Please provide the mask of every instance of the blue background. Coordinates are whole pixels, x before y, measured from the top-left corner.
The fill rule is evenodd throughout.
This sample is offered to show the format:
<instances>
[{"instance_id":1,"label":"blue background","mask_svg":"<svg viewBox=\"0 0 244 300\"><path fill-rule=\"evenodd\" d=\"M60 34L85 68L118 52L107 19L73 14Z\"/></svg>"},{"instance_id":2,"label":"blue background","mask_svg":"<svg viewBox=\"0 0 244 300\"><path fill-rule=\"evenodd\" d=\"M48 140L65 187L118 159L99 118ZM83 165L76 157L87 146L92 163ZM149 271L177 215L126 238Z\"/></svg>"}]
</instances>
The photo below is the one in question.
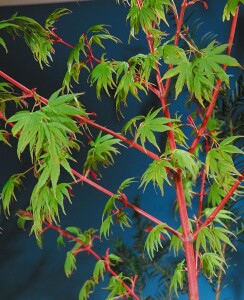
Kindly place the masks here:
<instances>
[{"instance_id":1,"label":"blue background","mask_svg":"<svg viewBox=\"0 0 244 300\"><path fill-rule=\"evenodd\" d=\"M18 195L18 202L13 204L11 217L7 220L1 215L0 225L3 229L0 238L0 300L69 300L78 299L78 293L82 284L89 276L95 262L93 258L84 254L77 257L77 270L71 278L67 279L64 274L63 265L67 249L57 249L56 244L56 233L49 231L44 234L43 250L37 247L34 237L17 228L15 213L19 207L24 207L28 202L33 184L31 178L27 177L25 187ZM45 5L1 8L1 18L7 18L16 11L21 15L27 15L42 23L49 14L57 7L66 7L74 11L72 15L66 16L57 23L58 31L63 39L72 44L76 43L81 34L94 24L110 24L112 34L118 37L123 41L123 45L114 45L108 42L107 54L108 58L125 59L139 52L147 53L147 46L142 34L140 41L132 40L130 45L127 44L129 26L124 25L127 12L127 8L122 5L116 5L115 1L109 0L57 5ZM57 43L53 64L41 70L22 40L17 38L14 42L10 39L6 39L10 50L6 56L1 49L1 69L14 78L30 88L36 87L39 94L47 97L61 86L66 68L66 63L70 50L63 45ZM73 192L74 196L72 205L66 205L67 216L62 218L62 227L71 226L79 226L84 230L91 227L99 228L101 213L108 198L85 184L75 186ZM151 161L144 155L133 149L121 149L121 155L117 156L115 165L103 171L102 185L113 192L125 178L141 175ZM151 186L143 193L135 187L127 192L130 200L140 195L142 208L171 225L177 227L178 220L172 217L172 208L175 198L173 190L167 189L165 200L161 201L160 194L156 195ZM88 112L98 111L97 122L119 132L126 120L118 120L114 113L114 102L103 97L103 102L97 102L94 89L87 89L85 73L81 78L77 91L86 91L86 96L81 98ZM229 23L222 23L221 18L222 9L225 1L218 7L217 1L212 1L207 12L200 3L194 18L200 18L204 23L199 32L199 38L208 31L218 33L217 40L222 43L226 43L229 30ZM12 174L25 170L28 166L28 156L23 156L21 163L15 158L15 150L0 144L0 152L1 156L0 165L1 174L0 183L0 188ZM222 292L221 299L231 299L239 300L244 299L242 284L243 265L241 251L236 254L231 263L236 264L232 271L233 284ZM147 112L151 105L158 106L157 100L152 95L142 105L133 99L129 100L130 109L123 111L126 118ZM241 11L233 53L243 65L244 59L242 34L241 30L244 22L243 11ZM209 285L201 278L200 283L201 300L214 299L214 295ZM90 299L104 300L106 293L98 287L96 292ZM74 167L78 170L82 171L82 162L85 158L85 151L81 151L77 156L79 163ZM96 249L102 256L109 243L105 241L96 244ZM173 112L185 110L181 103L175 101L170 105ZM129 229L123 235L128 242L133 231ZM155 287L151 284L147 290L148 294ZM160 140L162 146L165 140ZM179 298L186 299L186 295Z\"/></svg>"}]
</instances>

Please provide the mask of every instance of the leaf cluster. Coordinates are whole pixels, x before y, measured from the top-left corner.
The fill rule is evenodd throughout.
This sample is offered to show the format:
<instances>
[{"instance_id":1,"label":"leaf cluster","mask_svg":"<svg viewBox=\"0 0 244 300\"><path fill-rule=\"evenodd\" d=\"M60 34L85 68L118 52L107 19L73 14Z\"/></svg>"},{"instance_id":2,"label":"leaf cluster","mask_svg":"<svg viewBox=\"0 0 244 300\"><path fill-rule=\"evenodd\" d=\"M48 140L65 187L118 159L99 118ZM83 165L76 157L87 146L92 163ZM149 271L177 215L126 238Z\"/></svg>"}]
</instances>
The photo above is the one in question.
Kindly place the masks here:
<instances>
[{"instance_id":1,"label":"leaf cluster","mask_svg":"<svg viewBox=\"0 0 244 300\"><path fill-rule=\"evenodd\" d=\"M204 100L210 102L216 80L219 79L229 86L229 77L221 66L221 65L232 66L240 66L236 59L228 55L222 54L228 46L227 44L220 45L216 44L216 41L212 41L206 48L199 50L194 48L189 50L189 53L188 57L185 51L177 46L166 44L163 49L163 56L165 64L174 65L175 67L171 68L164 74L163 79L171 78L177 76L175 87L175 98L177 98L185 84L192 97L194 96L203 107L204 105Z\"/></svg>"},{"instance_id":2,"label":"leaf cluster","mask_svg":"<svg viewBox=\"0 0 244 300\"><path fill-rule=\"evenodd\" d=\"M114 160L113 155L116 155L120 153L116 146L121 145L120 140L116 138L109 134L104 135L103 136L101 130L100 132L96 138L96 139L90 142L91 149L88 151L86 160L83 167L84 172L91 169L99 173L100 175L99 169L99 165L102 165L103 167L107 167L113 164Z\"/></svg>"}]
</instances>

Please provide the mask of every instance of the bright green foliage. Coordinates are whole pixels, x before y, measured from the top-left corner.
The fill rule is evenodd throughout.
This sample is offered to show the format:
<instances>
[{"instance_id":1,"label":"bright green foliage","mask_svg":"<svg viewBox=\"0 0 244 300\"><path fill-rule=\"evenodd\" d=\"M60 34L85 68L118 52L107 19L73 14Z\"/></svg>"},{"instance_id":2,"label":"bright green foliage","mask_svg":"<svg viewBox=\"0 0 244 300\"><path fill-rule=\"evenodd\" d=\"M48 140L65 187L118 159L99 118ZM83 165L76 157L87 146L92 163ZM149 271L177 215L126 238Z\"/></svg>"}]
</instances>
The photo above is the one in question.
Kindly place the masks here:
<instances>
[{"instance_id":1,"label":"bright green foliage","mask_svg":"<svg viewBox=\"0 0 244 300\"><path fill-rule=\"evenodd\" d=\"M102 260L99 260L96 264L94 268L93 274L93 278L96 283L98 283L101 277L104 281L105 264L106 263Z\"/></svg>"},{"instance_id":2,"label":"bright green foliage","mask_svg":"<svg viewBox=\"0 0 244 300\"><path fill-rule=\"evenodd\" d=\"M72 274L75 269L76 271L76 260L75 256L72 252L68 251L66 255L66 258L64 266L64 270L67 277L70 277Z\"/></svg>"},{"instance_id":3,"label":"bright green foliage","mask_svg":"<svg viewBox=\"0 0 244 300\"><path fill-rule=\"evenodd\" d=\"M0 82L0 111L3 115L5 118L5 113L6 105L10 102L14 102L16 106L21 106L21 102L20 101L21 97L15 94L14 91L13 87L11 84L4 82Z\"/></svg>"},{"instance_id":4,"label":"bright green foliage","mask_svg":"<svg viewBox=\"0 0 244 300\"><path fill-rule=\"evenodd\" d=\"M206 159L206 171L207 175L215 180L217 184L225 190L228 191L231 183L232 185L234 178L233 180L233 176L237 175L238 177L240 174L236 168L232 159L231 154L243 154L243 151L231 144L236 139L241 137L235 136L224 139L217 148L212 148L208 153Z\"/></svg>"},{"instance_id":5,"label":"bright green foliage","mask_svg":"<svg viewBox=\"0 0 244 300\"><path fill-rule=\"evenodd\" d=\"M54 192L54 188L50 187L45 183L44 185L44 181L40 187L40 180L45 179L46 172L40 178L38 182L35 186L32 193L31 198L31 205L33 216L33 223L32 232L33 230L37 236L42 229L42 223L47 220L53 221L57 224L60 220L59 213L59 207L62 211L65 215L64 201L67 199L71 202L70 196L68 191L71 186L65 183L56 184Z\"/></svg>"},{"instance_id":6,"label":"bright green foliage","mask_svg":"<svg viewBox=\"0 0 244 300\"><path fill-rule=\"evenodd\" d=\"M190 173L193 179L193 181L197 177L199 170L196 158L191 154L188 152L184 150L178 149L176 149L172 151L172 163L175 168L178 167L180 168L184 177L188 176L187 175L187 171Z\"/></svg>"},{"instance_id":7,"label":"bright green foliage","mask_svg":"<svg viewBox=\"0 0 244 300\"><path fill-rule=\"evenodd\" d=\"M122 230L126 227L131 227L131 221L127 213L117 207L115 203L115 197L111 197L107 202L105 207L104 210L102 218L102 223L100 229L100 236L104 235L105 239L106 237L107 239L111 232L111 227L114 223L114 217L117 223L119 224Z\"/></svg>"},{"instance_id":8,"label":"bright green foliage","mask_svg":"<svg viewBox=\"0 0 244 300\"><path fill-rule=\"evenodd\" d=\"M172 250L173 248L175 258L177 256L178 256L180 250L183 249L183 244L182 240L177 237L178 236L172 235L170 243L170 250ZM180 226L177 231L182 234L182 227Z\"/></svg>"},{"instance_id":9,"label":"bright green foliage","mask_svg":"<svg viewBox=\"0 0 244 300\"><path fill-rule=\"evenodd\" d=\"M109 296L108 294L107 300L113 300L117 298L116 296L121 296L118 298L123 298L123 296L127 294L127 290L126 289L122 284L123 281L129 281L130 283L131 279L129 277L123 276L123 274L122 273L117 276L118 277L111 276L108 286L106 289L110 291Z\"/></svg>"},{"instance_id":10,"label":"bright green foliage","mask_svg":"<svg viewBox=\"0 0 244 300\"><path fill-rule=\"evenodd\" d=\"M104 57L102 57L102 59L101 63L96 66L92 71L90 77L90 81L93 86L96 82L96 91L97 97L100 101L101 97L101 90L105 90L108 96L110 96L109 89L113 89L116 86L113 77L115 73L115 71L110 61L105 61Z\"/></svg>"},{"instance_id":11,"label":"bright green foliage","mask_svg":"<svg viewBox=\"0 0 244 300\"><path fill-rule=\"evenodd\" d=\"M94 85L96 82L96 93L99 100L101 99L101 93L104 89L108 96L110 96L109 90L116 89L115 95L114 96L116 100L116 110L121 113L121 105L127 106L126 100L129 93L130 93L138 100L140 100L138 93L138 89L148 93L138 78L137 77L137 62L133 61L134 60L128 61L132 64L122 61L106 61L102 55L102 62L93 69L91 73L90 78L91 85Z\"/></svg>"},{"instance_id":12,"label":"bright green foliage","mask_svg":"<svg viewBox=\"0 0 244 300\"><path fill-rule=\"evenodd\" d=\"M59 8L55 10L48 16L48 18L46 20L45 24L45 28L49 30L53 29L54 27L54 23L56 23L59 18L63 16L71 13L72 12L68 9L64 8Z\"/></svg>"},{"instance_id":13,"label":"bright green foliage","mask_svg":"<svg viewBox=\"0 0 244 300\"><path fill-rule=\"evenodd\" d=\"M228 55L222 54L226 49L228 45L227 44L221 45L216 45L216 41L212 41L207 47L201 50L193 49L189 50L194 53L192 60L186 56L185 50L173 45L165 45L163 48L163 56L166 64L176 65L176 67L170 69L164 74L163 79L171 78L177 75L178 76L175 86L176 95L175 96L176 99L186 83L187 88L191 95L196 97L196 98L202 106L204 100L209 101L211 100L211 96L213 91L216 79L219 79L229 85L229 78L225 71L221 67L221 65L232 66L240 66L236 59Z\"/></svg>"},{"instance_id":14,"label":"bright green foliage","mask_svg":"<svg viewBox=\"0 0 244 300\"><path fill-rule=\"evenodd\" d=\"M11 176L4 186L1 192L0 197L2 201L3 209L6 215L9 216L10 214L10 210L9 210L11 202L14 200L17 201L15 193L16 188L19 189L22 184L22 180L24 176L23 172L19 174L16 174Z\"/></svg>"},{"instance_id":15,"label":"bright green foliage","mask_svg":"<svg viewBox=\"0 0 244 300\"><path fill-rule=\"evenodd\" d=\"M102 132L100 132L97 137L95 141L91 141L90 145L92 148L88 151L86 161L84 165L84 171L92 169L100 174L99 171L99 165L106 167L111 166L114 162L113 155L116 155L120 153L116 147L114 146L117 145L121 145L120 140L115 138L114 139L112 135L107 134L102 136Z\"/></svg>"},{"instance_id":16,"label":"bright green foliage","mask_svg":"<svg viewBox=\"0 0 244 300\"><path fill-rule=\"evenodd\" d=\"M213 251L219 255L222 256L222 248L221 246L223 241L234 249L235 249L234 245L231 242L228 236L232 234L230 231L222 227L215 227L211 226L213 227L205 227L201 229L196 240L196 250L201 252L205 252L203 253Z\"/></svg>"},{"instance_id":17,"label":"bright green foliage","mask_svg":"<svg viewBox=\"0 0 244 300\"><path fill-rule=\"evenodd\" d=\"M52 43L48 30L44 29L40 24L33 19L25 16L19 16L15 13L12 17L7 20L0 21L0 29L4 28L12 37L19 36L23 36L26 43L32 52L34 57L39 63L41 68L43 63L49 66L49 63L52 59L52 54L54 51ZM5 49L7 48L2 38L1 37L0 43Z\"/></svg>"},{"instance_id":18,"label":"bright green foliage","mask_svg":"<svg viewBox=\"0 0 244 300\"><path fill-rule=\"evenodd\" d=\"M91 279L90 279L86 281L85 282L81 289L79 293L79 300L87 300L94 291L95 289L95 282Z\"/></svg>"},{"instance_id":19,"label":"bright green foliage","mask_svg":"<svg viewBox=\"0 0 244 300\"><path fill-rule=\"evenodd\" d=\"M175 293L178 297L178 289L182 289L183 287L183 283L186 278L186 271L185 264L185 260L181 261L183 262L178 263L173 275L172 280L171 278L170 289L171 292L173 288Z\"/></svg>"},{"instance_id":20,"label":"bright green foliage","mask_svg":"<svg viewBox=\"0 0 244 300\"><path fill-rule=\"evenodd\" d=\"M240 3L244 4L244 0L228 0L224 8L223 17L222 16L223 21L228 20L229 22L231 15L234 16L235 14L235 12L239 4Z\"/></svg>"},{"instance_id":21,"label":"bright green foliage","mask_svg":"<svg viewBox=\"0 0 244 300\"><path fill-rule=\"evenodd\" d=\"M143 91L147 95L147 91L144 86L140 81L137 76L137 65L131 61L133 63L132 64L125 62L115 62L113 63L114 69L117 75L116 78L116 82L117 86L115 94L116 105L116 109L121 115L121 106L127 106L127 97L129 93L133 95L140 102L140 98L138 94L139 90Z\"/></svg>"},{"instance_id":22,"label":"bright green foliage","mask_svg":"<svg viewBox=\"0 0 244 300\"><path fill-rule=\"evenodd\" d=\"M6 138L6 137L8 134L9 133L5 130L0 130L0 141L3 142L3 143L8 145L11 146L11 145Z\"/></svg>"},{"instance_id":23,"label":"bright green foliage","mask_svg":"<svg viewBox=\"0 0 244 300\"><path fill-rule=\"evenodd\" d=\"M57 239L57 245L60 249L60 247L64 247L65 245L64 239L62 235L59 235Z\"/></svg>"},{"instance_id":24,"label":"bright green foliage","mask_svg":"<svg viewBox=\"0 0 244 300\"><path fill-rule=\"evenodd\" d=\"M102 41L106 40L110 40L116 43L122 42L119 39L111 35L107 28L105 28L109 26L105 24L98 24L93 26L88 29L87 34L91 33L93 34L89 40L89 45L92 46L92 44L96 44L102 48L105 49L105 47ZM95 34L96 33L98 34Z\"/></svg>"},{"instance_id":25,"label":"bright green foliage","mask_svg":"<svg viewBox=\"0 0 244 300\"><path fill-rule=\"evenodd\" d=\"M235 219L235 215L230 211L226 209L221 209L218 213L213 222L216 223L220 224L221 226L226 227L226 224L236 222ZM203 210L203 216L205 216L207 218L213 213L216 208L217 207L212 207L214 208L207 208Z\"/></svg>"},{"instance_id":26,"label":"bright green foliage","mask_svg":"<svg viewBox=\"0 0 244 300\"><path fill-rule=\"evenodd\" d=\"M167 181L168 184L171 185L169 179L168 180L167 170L171 169L174 170L174 168L170 162L164 159L160 160L156 160L152 162L142 176L140 187L144 185L144 190L150 182L152 182L155 188L157 186L160 190L163 196L164 190L163 185L164 187L164 181Z\"/></svg>"},{"instance_id":27,"label":"bright green foliage","mask_svg":"<svg viewBox=\"0 0 244 300\"><path fill-rule=\"evenodd\" d=\"M224 267L226 264L223 258L217 254L215 253L205 253L199 258L201 258L202 270L205 276L209 278L210 281L213 276L218 276L219 269L220 270L222 270L225 274L225 270Z\"/></svg>"},{"instance_id":28,"label":"bright green foliage","mask_svg":"<svg viewBox=\"0 0 244 300\"><path fill-rule=\"evenodd\" d=\"M120 199L123 195L122 193L124 189L128 187L133 183L135 182L133 178L129 178L125 180L121 183L121 184L117 191L117 194L114 194L107 202L104 209L102 217L102 223L100 229L100 236L104 235L106 239L109 235L111 231L111 227L113 224L113 217L115 217L116 222L119 224L122 230L126 227L131 227L131 221L127 213L123 211L124 207L120 208L117 207L115 201Z\"/></svg>"},{"instance_id":29,"label":"bright green foliage","mask_svg":"<svg viewBox=\"0 0 244 300\"><path fill-rule=\"evenodd\" d=\"M220 187L219 186L216 181L214 181L210 188L208 195L208 203L212 206L214 207L218 205L226 194L226 191Z\"/></svg>"},{"instance_id":30,"label":"bright green foliage","mask_svg":"<svg viewBox=\"0 0 244 300\"><path fill-rule=\"evenodd\" d=\"M166 132L164 131L173 130L168 125L164 125L171 122L175 122L179 121L175 119L171 119L164 117L156 117L159 113L161 111L161 107L155 111L154 112L152 108L147 115L148 116L137 116L133 118L123 127L123 131L126 133L128 129L132 134L132 126L134 126L136 130L134 139L136 143L138 138L139 138L142 145L145 149L145 143L147 140L152 144L160 151L160 149L157 143L156 138L154 134L154 132ZM135 123L142 120L142 122L138 125Z\"/></svg>"},{"instance_id":31,"label":"bright green foliage","mask_svg":"<svg viewBox=\"0 0 244 300\"><path fill-rule=\"evenodd\" d=\"M89 28L86 35L82 34L77 44L72 49L67 62L67 71L65 77L63 81L63 89L67 89L69 91L71 87L71 78L77 83L79 82L79 76L82 69L84 68L90 72L90 69L87 64L90 61L87 58L88 55L92 55L91 50L94 43L105 49L103 42L105 40L109 40L117 43L121 41L119 39L111 35L107 29L107 25L103 24L99 24L93 26ZM108 94L107 86L102 84L103 81L108 81L112 79L109 75L109 68L106 68L107 66L104 59L104 55L103 55L100 62L92 72L91 77L91 84L94 84L95 81L98 80L97 85L97 95L100 100L100 90L104 87ZM98 74L101 73L101 79L97 79ZM108 83L109 87L111 88L114 86ZM88 40L88 35L92 34L92 35ZM105 64L100 67L100 63L104 63ZM82 55L84 57L79 57ZM90 65L93 67L93 64ZM105 77L108 76L108 78Z\"/></svg>"},{"instance_id":32,"label":"bright green foliage","mask_svg":"<svg viewBox=\"0 0 244 300\"><path fill-rule=\"evenodd\" d=\"M131 5L130 10L127 16L127 20L130 20L130 37L135 37L135 35L139 33L140 27L146 33L147 33L154 30L154 23L159 29L161 21L165 22L168 25L165 14L169 5L171 4L169 0L144 0L143 3L142 7L139 9L137 4L136 1L131 1Z\"/></svg>"},{"instance_id":33,"label":"bright green foliage","mask_svg":"<svg viewBox=\"0 0 244 300\"><path fill-rule=\"evenodd\" d=\"M165 228L165 224L160 224L156 226L151 230L150 231L147 237L145 244L145 248L151 260L152 259L153 259L155 251L157 252L159 251L159 247L163 249L162 240L166 239L164 238L164 234L165 235L169 237L170 239L170 237L167 230Z\"/></svg>"}]
</instances>

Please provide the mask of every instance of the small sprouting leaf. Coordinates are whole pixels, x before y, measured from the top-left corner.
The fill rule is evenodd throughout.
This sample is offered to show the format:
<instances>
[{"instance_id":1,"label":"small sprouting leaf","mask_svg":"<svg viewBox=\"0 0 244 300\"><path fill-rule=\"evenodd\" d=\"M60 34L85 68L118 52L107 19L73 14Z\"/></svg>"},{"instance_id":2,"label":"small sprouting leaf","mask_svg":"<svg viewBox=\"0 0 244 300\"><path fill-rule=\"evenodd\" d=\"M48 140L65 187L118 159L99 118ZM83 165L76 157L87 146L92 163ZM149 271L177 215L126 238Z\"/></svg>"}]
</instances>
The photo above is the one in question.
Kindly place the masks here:
<instances>
[{"instance_id":1,"label":"small sprouting leaf","mask_svg":"<svg viewBox=\"0 0 244 300\"><path fill-rule=\"evenodd\" d=\"M66 257L65 263L64 266L64 270L67 277L70 277L75 269L76 269L76 259L73 253L69 251L68 250Z\"/></svg>"},{"instance_id":2,"label":"small sprouting leaf","mask_svg":"<svg viewBox=\"0 0 244 300\"><path fill-rule=\"evenodd\" d=\"M102 260L99 260L96 264L94 268L93 275L93 276L95 283L98 283L100 278L102 278L102 280L104 280L105 264L106 263Z\"/></svg>"},{"instance_id":3,"label":"small sprouting leaf","mask_svg":"<svg viewBox=\"0 0 244 300\"><path fill-rule=\"evenodd\" d=\"M123 181L117 191L118 194L121 194L125 188L129 187L132 183L136 182L134 179L136 178L134 177L130 178L128 178Z\"/></svg>"},{"instance_id":4,"label":"small sprouting leaf","mask_svg":"<svg viewBox=\"0 0 244 300\"><path fill-rule=\"evenodd\" d=\"M185 264L185 260L181 261L183 262L178 263L173 275L172 280L171 278L170 289L171 292L173 288L175 293L178 297L178 291L179 287L181 289L183 288L183 284L186 277L186 271Z\"/></svg>"},{"instance_id":5,"label":"small sprouting leaf","mask_svg":"<svg viewBox=\"0 0 244 300\"><path fill-rule=\"evenodd\" d=\"M113 266L121 262L123 262L123 261L118 255L111 253L109 255L109 262L111 266Z\"/></svg>"},{"instance_id":6,"label":"small sprouting leaf","mask_svg":"<svg viewBox=\"0 0 244 300\"><path fill-rule=\"evenodd\" d=\"M81 232L80 228L73 226L69 227L67 227L66 230L67 231L77 236L81 233Z\"/></svg>"},{"instance_id":7,"label":"small sprouting leaf","mask_svg":"<svg viewBox=\"0 0 244 300\"><path fill-rule=\"evenodd\" d=\"M240 2L244 4L244 1L242 0L241 1L237 0L228 0L224 8L222 19L223 21L227 20L228 22L230 19L231 15L234 16L236 12L237 6L238 8L239 2Z\"/></svg>"},{"instance_id":8,"label":"small sprouting leaf","mask_svg":"<svg viewBox=\"0 0 244 300\"><path fill-rule=\"evenodd\" d=\"M55 26L53 26L56 21L61 17L65 15L69 14L72 12L68 9L64 8L59 8L57 9L50 14L46 20L45 24L45 28L48 29L50 29L54 27Z\"/></svg>"},{"instance_id":9,"label":"small sprouting leaf","mask_svg":"<svg viewBox=\"0 0 244 300\"><path fill-rule=\"evenodd\" d=\"M150 231L147 237L145 244L145 248L151 260L152 259L154 258L154 253L155 251L158 252L160 246L162 249L163 247L161 240L164 239L163 234L168 236L170 239L170 237L166 229L164 224L160 224L156 226L151 230Z\"/></svg>"},{"instance_id":10,"label":"small sprouting leaf","mask_svg":"<svg viewBox=\"0 0 244 300\"><path fill-rule=\"evenodd\" d=\"M100 236L105 235L103 236L107 239L111 232L111 226L113 223L113 218L110 214L109 216L102 220L102 223L100 229Z\"/></svg>"},{"instance_id":11,"label":"small sprouting leaf","mask_svg":"<svg viewBox=\"0 0 244 300\"><path fill-rule=\"evenodd\" d=\"M62 235L59 235L57 239L57 245L59 248L66 245L65 244L65 243Z\"/></svg>"},{"instance_id":12,"label":"small sprouting leaf","mask_svg":"<svg viewBox=\"0 0 244 300\"><path fill-rule=\"evenodd\" d=\"M10 215L10 205L13 200L17 201L15 193L17 187L18 190L22 184L22 180L24 177L24 176L21 172L20 174L16 174L11 176L4 186L1 192L0 198L1 198L3 206L3 209L7 217L8 216Z\"/></svg>"}]
</instances>

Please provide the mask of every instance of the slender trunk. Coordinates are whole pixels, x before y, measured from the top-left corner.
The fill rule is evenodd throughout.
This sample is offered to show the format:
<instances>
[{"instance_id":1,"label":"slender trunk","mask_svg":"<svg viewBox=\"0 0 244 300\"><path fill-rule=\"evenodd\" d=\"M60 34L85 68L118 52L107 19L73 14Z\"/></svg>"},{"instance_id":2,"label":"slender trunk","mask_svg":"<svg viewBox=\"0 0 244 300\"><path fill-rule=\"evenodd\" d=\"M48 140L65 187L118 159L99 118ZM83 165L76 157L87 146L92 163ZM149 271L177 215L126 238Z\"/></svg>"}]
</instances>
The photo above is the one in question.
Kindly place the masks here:
<instances>
[{"instance_id":1,"label":"slender trunk","mask_svg":"<svg viewBox=\"0 0 244 300\"><path fill-rule=\"evenodd\" d=\"M188 281L188 288L189 300L199 300L198 284L195 257L192 234L190 230L189 219L186 207L185 197L184 196L184 192L180 169L175 175L175 179L176 193L178 202L180 218L182 226L183 236L183 243L185 254L187 271Z\"/></svg>"}]
</instances>

